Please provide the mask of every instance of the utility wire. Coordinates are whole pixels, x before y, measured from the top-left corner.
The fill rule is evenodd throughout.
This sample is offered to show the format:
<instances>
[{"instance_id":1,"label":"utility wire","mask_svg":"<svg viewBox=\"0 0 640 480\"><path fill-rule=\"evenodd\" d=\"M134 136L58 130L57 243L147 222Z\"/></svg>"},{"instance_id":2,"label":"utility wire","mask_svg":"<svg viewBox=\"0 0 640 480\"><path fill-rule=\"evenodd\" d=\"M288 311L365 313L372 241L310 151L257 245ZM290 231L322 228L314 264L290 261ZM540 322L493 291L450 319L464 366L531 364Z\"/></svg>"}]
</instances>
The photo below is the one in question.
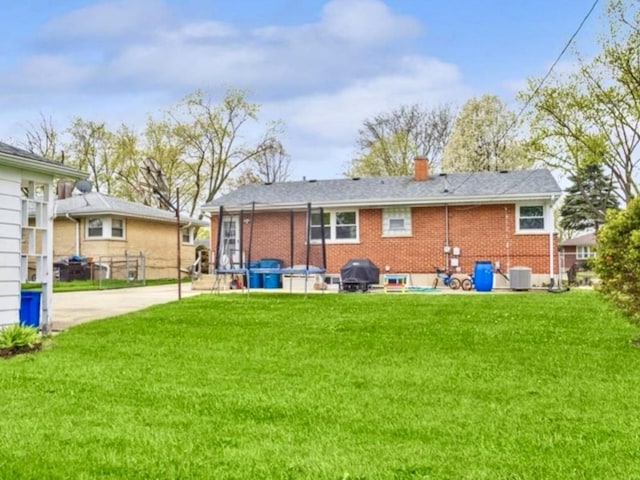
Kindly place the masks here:
<instances>
[{"instance_id":1,"label":"utility wire","mask_svg":"<svg viewBox=\"0 0 640 480\"><path fill-rule=\"evenodd\" d=\"M521 116L528 107L533 99L537 94L551 74L559 62L581 30L595 9L599 2L599 0L594 0L594 1L589 10L583 18L579 25L567 42L543 78L538 83L529 97L525 104L520 110L512 122L501 137L499 142L502 142L506 136L517 124ZM507 191L512 189L516 186L525 182L533 175L534 171L532 170L514 185L512 185L502 192L496 193L495 199ZM457 190L465 184L473 175L469 175L456 189Z\"/></svg>"},{"instance_id":2,"label":"utility wire","mask_svg":"<svg viewBox=\"0 0 640 480\"><path fill-rule=\"evenodd\" d=\"M551 74L563 56L569 48L595 9L600 0L595 0L587 13L582 20L577 28L566 43L564 47L551 66L543 78L538 83L524 105L520 110L511 125L507 129L501 141L506 135L517 123L520 118Z\"/></svg>"}]
</instances>

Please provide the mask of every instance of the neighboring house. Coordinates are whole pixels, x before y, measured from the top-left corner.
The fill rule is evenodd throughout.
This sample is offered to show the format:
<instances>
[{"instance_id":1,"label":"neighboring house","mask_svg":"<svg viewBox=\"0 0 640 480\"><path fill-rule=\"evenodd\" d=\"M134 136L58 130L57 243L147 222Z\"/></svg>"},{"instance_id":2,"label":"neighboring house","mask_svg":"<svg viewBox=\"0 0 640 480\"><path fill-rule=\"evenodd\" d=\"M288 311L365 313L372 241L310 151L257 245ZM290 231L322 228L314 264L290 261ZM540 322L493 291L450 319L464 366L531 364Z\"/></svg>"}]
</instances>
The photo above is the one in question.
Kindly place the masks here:
<instances>
[{"instance_id":1,"label":"neighboring house","mask_svg":"<svg viewBox=\"0 0 640 480\"><path fill-rule=\"evenodd\" d=\"M52 278L51 260L52 256L52 227L54 179L62 177L74 180L87 178L87 174L80 171L43 158L26 151L0 142L0 326L18 323L21 300L21 283L32 281L41 283L40 310L39 320L43 329L47 330L51 320Z\"/></svg>"},{"instance_id":2,"label":"neighboring house","mask_svg":"<svg viewBox=\"0 0 640 480\"><path fill-rule=\"evenodd\" d=\"M348 260L354 258L369 258L383 271L414 274L414 283L420 275L434 272L434 266L449 267L454 271L472 273L476 261L488 260L506 274L512 266L531 267L533 283L542 282L557 274L557 267L554 263L557 250L557 236L554 231L552 207L563 191L547 169L498 172L487 172L429 175L427 159L417 158L413 176L316 180L246 185L203 206L211 214L212 249L216 249L220 206L224 209L221 250L229 244L243 245L241 254L246 260L249 247L251 260L266 257L283 259L287 267L290 241L280 233L289 231L288 223L297 224L296 235L305 237L304 227L308 202L323 209L327 273L337 273ZM321 242L321 219L319 214L313 214L310 223L310 243ZM242 228L252 221L249 213L253 210L256 216L271 218L269 222L254 222L253 229ZM289 211L295 211L296 220L289 220Z\"/></svg>"},{"instance_id":3,"label":"neighboring house","mask_svg":"<svg viewBox=\"0 0 640 480\"><path fill-rule=\"evenodd\" d=\"M588 259L595 257L597 244L595 233L588 233L580 236L562 241L559 245L560 249L560 253L561 267L566 271L574 271L583 267L583 266Z\"/></svg>"},{"instance_id":4,"label":"neighboring house","mask_svg":"<svg viewBox=\"0 0 640 480\"><path fill-rule=\"evenodd\" d=\"M74 256L90 258L98 265L108 268L109 264L113 265L114 257L121 263L126 255L132 262L142 253L144 257L144 275L146 279L177 278L177 219L173 212L152 207L96 192L92 192L59 199L56 204L54 227L53 256L55 260ZM181 267L185 272L193 265L195 258L195 236L198 228L207 226L209 222L181 215L180 220ZM114 269L113 277L117 277Z\"/></svg>"}]
</instances>

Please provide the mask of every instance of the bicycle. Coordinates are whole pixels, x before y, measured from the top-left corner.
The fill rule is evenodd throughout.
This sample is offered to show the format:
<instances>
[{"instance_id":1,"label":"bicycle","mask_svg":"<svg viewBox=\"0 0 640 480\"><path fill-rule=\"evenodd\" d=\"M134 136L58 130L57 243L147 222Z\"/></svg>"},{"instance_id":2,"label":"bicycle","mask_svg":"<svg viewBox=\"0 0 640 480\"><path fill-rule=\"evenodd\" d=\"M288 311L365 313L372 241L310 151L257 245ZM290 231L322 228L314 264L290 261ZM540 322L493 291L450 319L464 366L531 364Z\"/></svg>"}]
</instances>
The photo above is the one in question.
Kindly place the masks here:
<instances>
[{"instance_id":1,"label":"bicycle","mask_svg":"<svg viewBox=\"0 0 640 480\"><path fill-rule=\"evenodd\" d=\"M475 282L473 273L467 274L467 278L463 279L461 283L461 288L466 291L468 291L472 290L475 286Z\"/></svg>"},{"instance_id":2,"label":"bicycle","mask_svg":"<svg viewBox=\"0 0 640 480\"><path fill-rule=\"evenodd\" d=\"M458 278L454 277L451 271L439 268L440 267L434 267L436 271L436 278L434 279L433 286L434 290L438 284L440 279L443 281L444 285L454 290L458 290L461 286L461 282Z\"/></svg>"}]
</instances>

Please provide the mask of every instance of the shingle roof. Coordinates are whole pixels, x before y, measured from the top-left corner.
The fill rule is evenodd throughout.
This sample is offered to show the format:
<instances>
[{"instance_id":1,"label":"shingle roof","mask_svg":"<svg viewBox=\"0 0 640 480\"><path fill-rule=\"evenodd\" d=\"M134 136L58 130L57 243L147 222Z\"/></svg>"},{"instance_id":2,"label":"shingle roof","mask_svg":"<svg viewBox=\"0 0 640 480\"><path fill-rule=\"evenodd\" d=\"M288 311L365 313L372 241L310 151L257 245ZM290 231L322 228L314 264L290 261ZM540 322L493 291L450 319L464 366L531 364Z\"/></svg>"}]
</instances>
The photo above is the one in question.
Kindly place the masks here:
<instances>
[{"instance_id":1,"label":"shingle roof","mask_svg":"<svg viewBox=\"0 0 640 480\"><path fill-rule=\"evenodd\" d=\"M106 215L104 214L116 215L168 222L175 222L176 217L173 212L152 207L96 192L93 192L82 195L78 195L56 201L55 215L59 217L68 214L77 217L83 217L95 215ZM209 222L185 216L181 216L181 224L191 223L195 226L206 226Z\"/></svg>"},{"instance_id":2,"label":"shingle roof","mask_svg":"<svg viewBox=\"0 0 640 480\"><path fill-rule=\"evenodd\" d=\"M486 202L497 202L508 199L537 199L557 197L562 191L548 169L536 169L504 172L487 172L459 173L435 175L424 181L416 181L410 176L386 177L370 177L355 179L345 179L287 182L270 184L251 184L243 186L232 192L204 205L203 209L214 210L221 205L227 208L239 208L256 202L256 208L302 205L310 202L317 206L344 205L362 206L406 203L411 204L458 203L479 201Z\"/></svg>"},{"instance_id":3,"label":"shingle roof","mask_svg":"<svg viewBox=\"0 0 640 480\"><path fill-rule=\"evenodd\" d=\"M5 143L0 141L0 158L3 154L11 156L6 160L10 160L13 158L17 158L21 164L24 160L38 162L31 165L36 165L40 164L40 169L59 175L70 176L74 178L87 178L87 174L76 169L45 158L28 151Z\"/></svg>"},{"instance_id":4,"label":"shingle roof","mask_svg":"<svg viewBox=\"0 0 640 480\"><path fill-rule=\"evenodd\" d=\"M560 246L593 246L597 244L595 233L588 233L583 235L560 242Z\"/></svg>"}]
</instances>

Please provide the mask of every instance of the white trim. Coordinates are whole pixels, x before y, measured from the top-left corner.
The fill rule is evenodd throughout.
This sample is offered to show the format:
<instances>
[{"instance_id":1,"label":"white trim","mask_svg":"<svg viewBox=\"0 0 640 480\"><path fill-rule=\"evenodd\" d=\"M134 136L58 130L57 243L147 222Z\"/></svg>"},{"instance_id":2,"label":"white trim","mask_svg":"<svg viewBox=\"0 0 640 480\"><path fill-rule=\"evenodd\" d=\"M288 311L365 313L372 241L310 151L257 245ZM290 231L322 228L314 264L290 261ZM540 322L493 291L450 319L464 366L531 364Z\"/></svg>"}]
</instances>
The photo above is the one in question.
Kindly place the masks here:
<instances>
[{"instance_id":1,"label":"white trim","mask_svg":"<svg viewBox=\"0 0 640 480\"><path fill-rule=\"evenodd\" d=\"M182 227L181 230L181 241L183 245L193 245L195 242L195 228L193 227ZM184 240L184 233L188 233L189 237L189 240L187 241Z\"/></svg>"},{"instance_id":2,"label":"white trim","mask_svg":"<svg viewBox=\"0 0 640 480\"><path fill-rule=\"evenodd\" d=\"M352 209L380 208L411 205L412 207L427 206L466 205L512 204L516 202L525 202L531 204L547 204L555 202L560 192L548 194L537 194L490 195L457 197L444 195L431 197L384 199L371 198L373 199L334 201L313 201L313 207L321 207L325 209L345 210ZM303 210L307 207L300 202L288 203L262 204L256 204L255 211L292 210ZM248 204L225 205L225 212L234 213L247 208ZM202 205L201 210L205 212L211 212L213 216L218 213L220 205Z\"/></svg>"},{"instance_id":3,"label":"white trim","mask_svg":"<svg viewBox=\"0 0 640 480\"><path fill-rule=\"evenodd\" d=\"M519 235L529 235L536 234L534 235L553 233L553 229L550 227L554 224L551 218L550 219L551 209L546 202L540 202L536 203L532 202L528 202L524 203L515 203L515 233ZM529 217L532 218L542 218L544 225L542 229L524 229L520 227L520 209L523 207L542 207L542 217Z\"/></svg>"},{"instance_id":4,"label":"white trim","mask_svg":"<svg viewBox=\"0 0 640 480\"><path fill-rule=\"evenodd\" d=\"M107 240L126 241L126 219L122 217L110 216L103 216L97 215L90 217L86 217L84 224L85 226L85 238L87 241L102 240ZM89 224L91 220L100 220L102 223L102 235L99 236L89 235ZM112 236L113 229L112 220L118 220L122 221L123 236Z\"/></svg>"},{"instance_id":5,"label":"white trim","mask_svg":"<svg viewBox=\"0 0 640 480\"><path fill-rule=\"evenodd\" d=\"M325 237L325 244L355 244L359 243L359 234L360 230L359 225L359 209L350 208L348 209L324 210L323 213L329 215L329 225L325 224L324 227L328 226L330 231L328 237ZM355 225L356 233L355 238L336 238L336 228L337 230L336 215L340 213L355 213ZM321 239L315 239L310 239L311 244L320 243ZM312 227L318 228L318 225L310 225Z\"/></svg>"}]
</instances>

